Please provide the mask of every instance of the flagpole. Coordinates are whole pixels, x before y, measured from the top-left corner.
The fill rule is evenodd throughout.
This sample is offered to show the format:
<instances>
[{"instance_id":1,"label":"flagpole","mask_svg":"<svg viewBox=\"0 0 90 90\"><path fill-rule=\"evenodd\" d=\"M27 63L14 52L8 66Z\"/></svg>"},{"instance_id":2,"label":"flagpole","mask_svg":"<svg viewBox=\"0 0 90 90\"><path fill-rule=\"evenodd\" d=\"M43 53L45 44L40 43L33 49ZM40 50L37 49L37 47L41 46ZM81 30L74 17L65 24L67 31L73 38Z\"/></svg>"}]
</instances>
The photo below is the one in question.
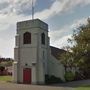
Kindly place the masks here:
<instances>
[{"instance_id":1,"label":"flagpole","mask_svg":"<svg viewBox=\"0 0 90 90\"><path fill-rule=\"evenodd\" d=\"M34 18L34 7L33 0L32 1L32 21Z\"/></svg>"}]
</instances>

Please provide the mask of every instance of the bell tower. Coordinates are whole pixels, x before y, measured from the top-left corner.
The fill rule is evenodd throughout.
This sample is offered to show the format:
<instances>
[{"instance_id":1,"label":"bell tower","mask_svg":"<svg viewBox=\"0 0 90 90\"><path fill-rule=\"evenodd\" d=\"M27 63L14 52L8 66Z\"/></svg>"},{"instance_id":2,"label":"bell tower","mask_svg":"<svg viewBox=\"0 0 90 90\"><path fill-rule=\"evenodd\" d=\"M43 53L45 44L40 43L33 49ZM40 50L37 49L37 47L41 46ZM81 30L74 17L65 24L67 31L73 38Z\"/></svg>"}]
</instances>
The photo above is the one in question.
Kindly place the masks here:
<instances>
[{"instance_id":1,"label":"bell tower","mask_svg":"<svg viewBox=\"0 0 90 90\"><path fill-rule=\"evenodd\" d=\"M30 20L19 22L17 24L17 32L15 37L16 41L15 39L14 57L15 60L13 66L14 70L13 75L14 82L32 84L41 84L45 83L45 74L47 74L47 66L48 54L49 46L48 29L48 25L44 22L38 19L32 19L34 20Z\"/></svg>"}]
</instances>

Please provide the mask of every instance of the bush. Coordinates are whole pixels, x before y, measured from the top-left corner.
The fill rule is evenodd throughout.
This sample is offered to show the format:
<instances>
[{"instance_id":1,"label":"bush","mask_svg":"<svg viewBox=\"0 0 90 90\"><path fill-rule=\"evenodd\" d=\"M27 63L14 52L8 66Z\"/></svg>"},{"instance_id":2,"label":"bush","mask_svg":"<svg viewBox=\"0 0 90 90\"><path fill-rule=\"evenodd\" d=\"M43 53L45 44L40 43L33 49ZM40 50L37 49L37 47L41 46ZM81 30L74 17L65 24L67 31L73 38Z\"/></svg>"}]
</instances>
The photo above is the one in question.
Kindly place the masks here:
<instances>
[{"instance_id":1,"label":"bush","mask_svg":"<svg viewBox=\"0 0 90 90\"><path fill-rule=\"evenodd\" d=\"M58 83L62 83L63 81L59 78L58 78L53 75L49 76L50 75L45 75L45 83L48 84Z\"/></svg>"},{"instance_id":2,"label":"bush","mask_svg":"<svg viewBox=\"0 0 90 90\"><path fill-rule=\"evenodd\" d=\"M1 72L5 70L5 67L4 66L0 66L0 70Z\"/></svg>"},{"instance_id":3,"label":"bush","mask_svg":"<svg viewBox=\"0 0 90 90\"><path fill-rule=\"evenodd\" d=\"M68 81L73 81L75 77L75 73L74 75L71 71L67 72L65 74L65 80Z\"/></svg>"}]
</instances>

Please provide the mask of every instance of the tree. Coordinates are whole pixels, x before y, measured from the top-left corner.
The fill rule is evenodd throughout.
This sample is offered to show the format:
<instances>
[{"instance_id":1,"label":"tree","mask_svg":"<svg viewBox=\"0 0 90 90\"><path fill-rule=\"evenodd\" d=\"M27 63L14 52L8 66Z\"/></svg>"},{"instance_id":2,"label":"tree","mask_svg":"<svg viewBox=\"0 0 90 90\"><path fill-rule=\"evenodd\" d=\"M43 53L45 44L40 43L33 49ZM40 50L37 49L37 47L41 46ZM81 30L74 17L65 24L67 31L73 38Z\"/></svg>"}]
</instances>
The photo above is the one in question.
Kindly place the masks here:
<instances>
[{"instance_id":1,"label":"tree","mask_svg":"<svg viewBox=\"0 0 90 90\"><path fill-rule=\"evenodd\" d=\"M74 43L72 42L76 43L72 46L74 47L68 47L67 53L64 53L62 56L62 63L67 66L68 64L68 67L79 67L80 70L83 71L84 75L88 77L89 79L90 77L90 19L86 20L88 21L87 25L83 25L76 30L75 30L73 35L72 38L73 39L68 39L69 43Z\"/></svg>"},{"instance_id":2,"label":"tree","mask_svg":"<svg viewBox=\"0 0 90 90\"><path fill-rule=\"evenodd\" d=\"M64 65L65 69L66 72L67 70L67 68L73 69L71 68L75 65L73 65L72 53L70 52L70 48L71 47L67 46L63 48L66 49L67 52L66 52L62 54L61 53L60 60L61 58L61 63Z\"/></svg>"}]
</instances>

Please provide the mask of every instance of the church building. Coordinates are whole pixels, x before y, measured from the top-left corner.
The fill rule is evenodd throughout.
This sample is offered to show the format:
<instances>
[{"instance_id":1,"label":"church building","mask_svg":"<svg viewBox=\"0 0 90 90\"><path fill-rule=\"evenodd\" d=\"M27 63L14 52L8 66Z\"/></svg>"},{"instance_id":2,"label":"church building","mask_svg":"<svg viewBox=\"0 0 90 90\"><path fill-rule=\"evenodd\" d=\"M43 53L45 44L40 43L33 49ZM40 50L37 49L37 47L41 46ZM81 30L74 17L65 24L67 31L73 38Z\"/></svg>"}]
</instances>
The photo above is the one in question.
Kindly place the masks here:
<instances>
[{"instance_id":1,"label":"church building","mask_svg":"<svg viewBox=\"0 0 90 90\"><path fill-rule=\"evenodd\" d=\"M64 67L60 62L59 57L58 59L58 54L62 53L64 51L54 47L51 47L49 43L48 30L48 24L38 19L34 19L32 20L22 21L17 23L17 32L15 37L15 41L14 56L14 60L15 58L13 65L13 81L17 83L34 84L44 84L45 82L45 75L54 75L56 77L61 78L64 82L64 74L65 72Z\"/></svg>"}]
</instances>

